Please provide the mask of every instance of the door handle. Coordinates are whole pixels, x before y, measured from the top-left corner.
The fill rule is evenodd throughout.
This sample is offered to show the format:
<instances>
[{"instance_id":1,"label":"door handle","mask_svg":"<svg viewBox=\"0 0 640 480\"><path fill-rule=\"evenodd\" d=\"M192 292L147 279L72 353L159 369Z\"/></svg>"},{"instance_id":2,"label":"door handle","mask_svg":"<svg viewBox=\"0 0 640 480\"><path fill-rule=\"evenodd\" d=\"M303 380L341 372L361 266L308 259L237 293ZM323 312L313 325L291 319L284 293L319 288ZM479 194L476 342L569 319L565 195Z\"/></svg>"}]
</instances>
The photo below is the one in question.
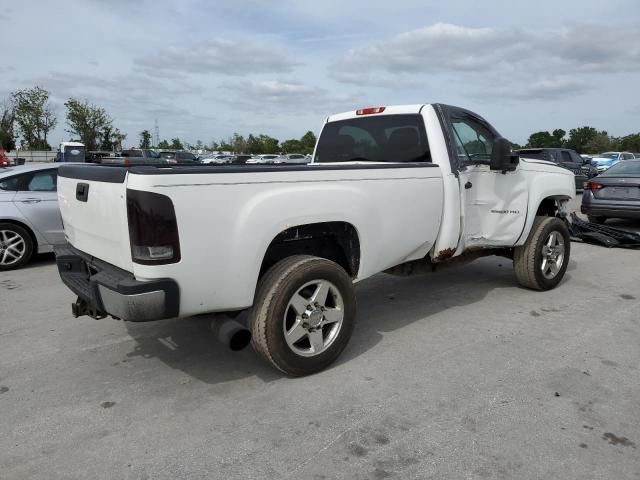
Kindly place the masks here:
<instances>
[{"instance_id":1,"label":"door handle","mask_svg":"<svg viewBox=\"0 0 640 480\"><path fill-rule=\"evenodd\" d=\"M469 181L467 181L464 186L465 189L469 189L472 188L472 183Z\"/></svg>"},{"instance_id":2,"label":"door handle","mask_svg":"<svg viewBox=\"0 0 640 480\"><path fill-rule=\"evenodd\" d=\"M22 200L21 199L21 203L25 203L29 204L42 202L41 201L41 199L35 198L27 198Z\"/></svg>"}]
</instances>

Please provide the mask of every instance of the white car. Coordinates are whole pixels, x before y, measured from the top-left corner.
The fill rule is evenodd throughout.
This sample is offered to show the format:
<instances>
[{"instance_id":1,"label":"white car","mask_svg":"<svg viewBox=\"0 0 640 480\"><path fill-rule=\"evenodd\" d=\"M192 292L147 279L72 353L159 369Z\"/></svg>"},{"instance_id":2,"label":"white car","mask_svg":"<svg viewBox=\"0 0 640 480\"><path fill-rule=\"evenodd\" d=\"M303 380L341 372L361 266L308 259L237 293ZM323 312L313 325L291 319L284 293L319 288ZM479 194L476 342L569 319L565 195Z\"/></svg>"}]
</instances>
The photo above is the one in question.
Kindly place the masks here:
<instances>
[{"instance_id":1,"label":"white car","mask_svg":"<svg viewBox=\"0 0 640 480\"><path fill-rule=\"evenodd\" d=\"M280 156L276 154L262 154L258 155L255 155L246 161L246 164L271 164L275 162Z\"/></svg>"},{"instance_id":2,"label":"white car","mask_svg":"<svg viewBox=\"0 0 640 480\"><path fill-rule=\"evenodd\" d=\"M511 145L485 119L467 110L437 103L361 109L328 117L319 136L312 164L267 169L258 165L239 168L195 166L168 169L155 166L113 167L86 166L61 167L58 194L68 245L56 249L58 269L63 282L78 296L71 313L99 318L109 315L132 322L228 312L213 318L220 338L236 349L251 341L255 349L278 369L292 376L311 374L329 366L345 348L355 325L356 307L354 284L381 272L404 275L435 271L493 254L513 260L516 282L527 288L546 291L560 284L569 263L571 244L566 220L568 201L575 196L574 173L549 162L523 158L511 152ZM245 326L230 317L247 310ZM78 190L86 187L87 197L78 198Z\"/></svg>"},{"instance_id":3,"label":"white car","mask_svg":"<svg viewBox=\"0 0 640 480\"><path fill-rule=\"evenodd\" d=\"M303 154L284 154L277 157L274 161L274 163L279 164L306 164L311 163L312 159L308 156Z\"/></svg>"},{"instance_id":4,"label":"white car","mask_svg":"<svg viewBox=\"0 0 640 480\"><path fill-rule=\"evenodd\" d=\"M58 201L56 189L58 169L61 163L49 163L5 168L0 171L0 271L19 268L28 262L34 253L53 252L53 245L65 243L62 223L58 207Z\"/></svg>"}]
</instances>

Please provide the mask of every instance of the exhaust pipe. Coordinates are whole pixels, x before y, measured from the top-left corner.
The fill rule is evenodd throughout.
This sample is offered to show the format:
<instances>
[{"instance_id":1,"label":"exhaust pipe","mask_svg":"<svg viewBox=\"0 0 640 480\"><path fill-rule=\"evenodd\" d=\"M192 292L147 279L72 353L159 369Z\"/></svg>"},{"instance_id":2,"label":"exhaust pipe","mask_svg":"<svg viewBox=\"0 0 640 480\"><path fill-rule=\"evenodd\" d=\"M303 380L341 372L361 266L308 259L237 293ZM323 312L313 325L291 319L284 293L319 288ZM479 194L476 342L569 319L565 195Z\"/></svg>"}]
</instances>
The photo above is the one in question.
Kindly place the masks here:
<instances>
[{"instance_id":1,"label":"exhaust pipe","mask_svg":"<svg viewBox=\"0 0 640 480\"><path fill-rule=\"evenodd\" d=\"M211 324L211 328L217 339L227 346L233 351L239 351L245 348L251 341L251 332L241 323L233 319L226 317L220 317L213 320Z\"/></svg>"}]
</instances>

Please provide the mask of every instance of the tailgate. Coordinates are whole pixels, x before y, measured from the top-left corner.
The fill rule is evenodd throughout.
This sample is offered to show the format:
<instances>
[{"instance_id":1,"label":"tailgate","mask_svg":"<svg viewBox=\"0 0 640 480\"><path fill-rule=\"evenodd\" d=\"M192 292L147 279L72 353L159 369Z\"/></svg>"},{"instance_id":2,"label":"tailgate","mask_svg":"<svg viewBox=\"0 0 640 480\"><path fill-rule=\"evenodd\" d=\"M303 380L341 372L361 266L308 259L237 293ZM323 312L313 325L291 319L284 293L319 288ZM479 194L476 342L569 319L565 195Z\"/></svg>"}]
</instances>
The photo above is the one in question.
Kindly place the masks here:
<instances>
[{"instance_id":1,"label":"tailgate","mask_svg":"<svg viewBox=\"0 0 640 480\"><path fill-rule=\"evenodd\" d=\"M59 168L58 179L58 199L66 237L68 242L77 249L127 271L132 271L132 264L127 217L126 196L126 188L127 168L95 165L64 165Z\"/></svg>"}]
</instances>

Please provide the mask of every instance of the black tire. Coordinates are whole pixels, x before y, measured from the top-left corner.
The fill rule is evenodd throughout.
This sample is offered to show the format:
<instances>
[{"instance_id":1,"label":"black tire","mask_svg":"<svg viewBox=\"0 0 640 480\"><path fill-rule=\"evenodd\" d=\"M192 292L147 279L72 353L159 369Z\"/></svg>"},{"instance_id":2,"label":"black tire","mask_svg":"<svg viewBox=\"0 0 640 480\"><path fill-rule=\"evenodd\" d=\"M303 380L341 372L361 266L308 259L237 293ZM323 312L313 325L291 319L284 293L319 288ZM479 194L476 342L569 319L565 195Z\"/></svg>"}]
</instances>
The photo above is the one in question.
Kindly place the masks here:
<instances>
[{"instance_id":1,"label":"black tire","mask_svg":"<svg viewBox=\"0 0 640 480\"><path fill-rule=\"evenodd\" d=\"M255 350L279 370L290 376L303 376L321 371L335 361L345 348L351 336L355 324L356 302L352 280L345 270L337 264L327 259L303 255L297 255L283 259L268 270L259 281L253 306L249 311L249 323L252 333L252 344ZM330 282L339 293L342 303L342 322L331 342L327 342L326 350L312 356L303 356L297 353L288 345L285 335L286 315L290 315L289 301L306 285L317 280Z\"/></svg>"},{"instance_id":2,"label":"black tire","mask_svg":"<svg viewBox=\"0 0 640 480\"><path fill-rule=\"evenodd\" d=\"M588 215L587 217L589 222L602 225L603 224L606 222L607 218L608 217L598 216L594 216Z\"/></svg>"},{"instance_id":3,"label":"black tire","mask_svg":"<svg viewBox=\"0 0 640 480\"><path fill-rule=\"evenodd\" d=\"M34 248L34 244L31 236L27 230L20 226L10 223L0 223L0 271L5 271L14 270L22 267L29 261L33 254ZM9 255L5 255L7 245L3 241L4 239L3 232L8 232L4 235L8 235L11 233L18 236L23 243L23 251L20 257L15 260L9 259Z\"/></svg>"},{"instance_id":4,"label":"black tire","mask_svg":"<svg viewBox=\"0 0 640 480\"><path fill-rule=\"evenodd\" d=\"M514 269L517 281L523 287L541 291L553 289L560 283L566 271L570 258L570 236L568 228L564 221L556 217L547 217L537 216L534 221L532 228L525 244L514 249ZM556 273L548 272L554 275L550 278L543 273L543 261L545 257L543 249L554 231L561 236L564 248L561 265Z\"/></svg>"}]
</instances>

